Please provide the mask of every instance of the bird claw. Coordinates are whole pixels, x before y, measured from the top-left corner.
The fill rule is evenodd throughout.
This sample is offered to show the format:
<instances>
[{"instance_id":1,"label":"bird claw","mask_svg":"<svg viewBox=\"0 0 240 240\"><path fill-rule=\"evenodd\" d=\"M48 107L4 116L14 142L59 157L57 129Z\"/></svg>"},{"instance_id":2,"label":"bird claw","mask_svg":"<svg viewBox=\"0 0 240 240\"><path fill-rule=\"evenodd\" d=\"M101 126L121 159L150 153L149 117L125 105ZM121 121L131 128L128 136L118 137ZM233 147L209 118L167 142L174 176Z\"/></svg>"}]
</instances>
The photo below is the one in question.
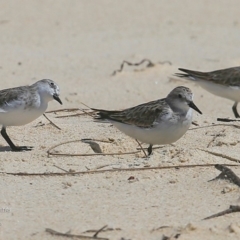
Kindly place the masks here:
<instances>
[{"instance_id":1,"label":"bird claw","mask_svg":"<svg viewBox=\"0 0 240 240\"><path fill-rule=\"evenodd\" d=\"M18 152L23 151L30 151L34 148L31 146L14 146L16 147L12 148L12 151Z\"/></svg>"}]
</instances>

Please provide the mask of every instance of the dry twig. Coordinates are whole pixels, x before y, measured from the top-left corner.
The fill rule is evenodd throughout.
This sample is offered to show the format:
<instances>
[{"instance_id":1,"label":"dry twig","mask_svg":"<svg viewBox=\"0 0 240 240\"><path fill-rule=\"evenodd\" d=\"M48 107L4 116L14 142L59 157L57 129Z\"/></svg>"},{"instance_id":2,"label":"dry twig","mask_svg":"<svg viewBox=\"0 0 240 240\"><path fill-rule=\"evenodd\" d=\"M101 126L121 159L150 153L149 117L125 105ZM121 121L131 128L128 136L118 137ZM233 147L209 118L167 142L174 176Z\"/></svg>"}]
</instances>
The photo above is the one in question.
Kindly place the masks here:
<instances>
[{"instance_id":1,"label":"dry twig","mask_svg":"<svg viewBox=\"0 0 240 240\"><path fill-rule=\"evenodd\" d=\"M115 141L114 139L110 138L108 138L108 140L101 139L89 138L84 138L86 139L81 139L81 141L94 141L106 143L111 143Z\"/></svg>"},{"instance_id":2,"label":"dry twig","mask_svg":"<svg viewBox=\"0 0 240 240\"><path fill-rule=\"evenodd\" d=\"M98 230L96 232L93 236L95 238L97 238L97 235L107 227L107 225L104 226Z\"/></svg>"},{"instance_id":3,"label":"dry twig","mask_svg":"<svg viewBox=\"0 0 240 240\"><path fill-rule=\"evenodd\" d=\"M44 112L46 113L50 113L65 112L72 112L81 111L82 113L73 114L60 116L56 116L56 118L74 117L84 115L88 115L93 116L90 114L96 111L91 110L91 108L85 104L84 103L80 103L87 107L87 109L76 108L62 109L55 110ZM89 111L91 112L88 112Z\"/></svg>"},{"instance_id":4,"label":"dry twig","mask_svg":"<svg viewBox=\"0 0 240 240\"><path fill-rule=\"evenodd\" d=\"M224 154L213 152L203 149L197 148L199 150L210 154L216 156L223 158L227 158L225 159L232 161L239 163L240 163L240 160L226 155Z\"/></svg>"},{"instance_id":5,"label":"dry twig","mask_svg":"<svg viewBox=\"0 0 240 240\"><path fill-rule=\"evenodd\" d=\"M148 158L148 156L140 143L137 139L135 139L138 144L140 148L143 152L145 156L145 158Z\"/></svg>"},{"instance_id":6,"label":"dry twig","mask_svg":"<svg viewBox=\"0 0 240 240\"><path fill-rule=\"evenodd\" d=\"M63 171L68 173L69 171L66 170L58 166L54 165L53 166Z\"/></svg>"},{"instance_id":7,"label":"dry twig","mask_svg":"<svg viewBox=\"0 0 240 240\"><path fill-rule=\"evenodd\" d=\"M236 205L230 205L229 209L223 211L216 214L210 216L203 219L201 220L207 220L213 218L214 218L228 214L236 212L240 212L240 206Z\"/></svg>"},{"instance_id":8,"label":"dry twig","mask_svg":"<svg viewBox=\"0 0 240 240\"><path fill-rule=\"evenodd\" d=\"M60 153L56 153L48 152L48 156L58 156L73 157L80 156L78 157L82 156L86 157L91 156L107 156L122 155L131 155L139 153L141 151L133 151L131 152L115 153L98 153L82 154L72 154Z\"/></svg>"},{"instance_id":9,"label":"dry twig","mask_svg":"<svg viewBox=\"0 0 240 240\"><path fill-rule=\"evenodd\" d=\"M0 172L0 174L4 174L16 176L60 176L73 175L71 176L77 175L102 173L111 172L127 172L140 171L153 170L172 169L188 168L201 167L211 167L216 165L214 164L198 164L196 165L186 165L166 166L149 167L133 168L117 168L113 169L97 170L84 171L74 172L63 172L48 173L50 172L44 173L34 173L18 172L14 173L8 172ZM240 165L232 164L223 164L221 165L228 166L240 166Z\"/></svg>"},{"instance_id":10,"label":"dry twig","mask_svg":"<svg viewBox=\"0 0 240 240\"><path fill-rule=\"evenodd\" d=\"M51 125L60 130L62 129L59 127L54 123L44 114L42 115L49 121Z\"/></svg>"},{"instance_id":11,"label":"dry twig","mask_svg":"<svg viewBox=\"0 0 240 240\"><path fill-rule=\"evenodd\" d=\"M87 115L90 116L88 115L92 113L95 111L91 111L89 112L83 111L83 113L71 114L70 115L56 116L56 118L64 118L75 117Z\"/></svg>"},{"instance_id":12,"label":"dry twig","mask_svg":"<svg viewBox=\"0 0 240 240\"><path fill-rule=\"evenodd\" d=\"M209 148L211 144L215 141L217 137L220 137L224 135L222 135L225 131L225 129L221 130L218 134L214 135L214 136L210 142L208 143L207 148Z\"/></svg>"},{"instance_id":13,"label":"dry twig","mask_svg":"<svg viewBox=\"0 0 240 240\"><path fill-rule=\"evenodd\" d=\"M81 140L72 140L74 141L69 141L62 143L56 145L52 147L47 151L48 155L48 157L52 155L53 156L71 156L69 157L76 156L93 156L104 155L102 156L108 155L112 155L110 156L117 155L126 155L139 153L140 151L125 152L121 153L98 153L82 154L72 154L60 153L56 153L52 152L53 148L54 150L55 148L65 144L76 142L83 141ZM96 138L95 141L97 141ZM111 142L110 140L109 142Z\"/></svg>"},{"instance_id":14,"label":"dry twig","mask_svg":"<svg viewBox=\"0 0 240 240\"><path fill-rule=\"evenodd\" d=\"M60 236L62 236L72 238L78 238L84 240L94 239L101 240L110 240L107 238L102 238L97 236L101 231L107 227L107 225L105 226L100 229L91 237L92 236L77 235L71 234L67 232L68 233L62 233L49 228L46 228L45 231L53 235Z\"/></svg>"},{"instance_id":15,"label":"dry twig","mask_svg":"<svg viewBox=\"0 0 240 240\"><path fill-rule=\"evenodd\" d=\"M196 130L200 129L213 127L222 126L230 127L234 127L238 129L240 129L240 126L239 125L231 124L214 124L210 125L198 127L192 128L188 130Z\"/></svg>"},{"instance_id":16,"label":"dry twig","mask_svg":"<svg viewBox=\"0 0 240 240\"><path fill-rule=\"evenodd\" d=\"M162 229L169 228L170 228L170 226L164 225L156 228L154 228L150 231L152 232L157 231Z\"/></svg>"},{"instance_id":17,"label":"dry twig","mask_svg":"<svg viewBox=\"0 0 240 240\"><path fill-rule=\"evenodd\" d=\"M101 232L116 231L120 231L123 229L119 228L104 228ZM91 229L83 232L84 233L95 233L100 230L95 230Z\"/></svg>"},{"instance_id":18,"label":"dry twig","mask_svg":"<svg viewBox=\"0 0 240 240\"><path fill-rule=\"evenodd\" d=\"M120 66L120 69L119 70L115 70L111 75L113 76L117 74L117 72L122 72L125 64L131 66L139 66L146 62L147 62L146 68L153 67L156 65L151 61L148 59L143 59L143 60L137 63L132 63L124 60ZM169 61L164 61L162 62L158 62L158 64L166 64L166 63L170 65L171 65L173 64Z\"/></svg>"},{"instance_id":19,"label":"dry twig","mask_svg":"<svg viewBox=\"0 0 240 240\"><path fill-rule=\"evenodd\" d=\"M217 177L211 180L209 181L211 181L221 178L227 179L232 182L239 186L240 188L240 179L232 170L227 167L220 164L216 164L215 167L217 169L222 172L217 176Z\"/></svg>"},{"instance_id":20,"label":"dry twig","mask_svg":"<svg viewBox=\"0 0 240 240\"><path fill-rule=\"evenodd\" d=\"M195 122L192 122L192 125L197 126L199 126L199 124Z\"/></svg>"},{"instance_id":21,"label":"dry twig","mask_svg":"<svg viewBox=\"0 0 240 240\"><path fill-rule=\"evenodd\" d=\"M223 118L217 118L217 121L226 122L239 122L240 120L239 119L235 119Z\"/></svg>"},{"instance_id":22,"label":"dry twig","mask_svg":"<svg viewBox=\"0 0 240 240\"><path fill-rule=\"evenodd\" d=\"M46 113L51 113L64 112L77 111L80 109L78 108L68 108L64 109L60 109L48 111L44 112Z\"/></svg>"}]
</instances>

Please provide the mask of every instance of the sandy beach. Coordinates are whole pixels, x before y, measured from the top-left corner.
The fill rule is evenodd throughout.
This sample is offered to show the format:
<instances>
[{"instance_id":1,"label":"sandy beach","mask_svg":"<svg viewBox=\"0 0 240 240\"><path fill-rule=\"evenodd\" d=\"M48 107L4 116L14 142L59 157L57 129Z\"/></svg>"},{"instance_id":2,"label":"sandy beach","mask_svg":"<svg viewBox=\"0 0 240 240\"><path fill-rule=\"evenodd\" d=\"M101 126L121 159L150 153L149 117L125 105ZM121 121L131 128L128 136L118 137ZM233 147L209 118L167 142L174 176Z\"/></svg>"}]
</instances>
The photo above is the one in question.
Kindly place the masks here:
<instances>
[{"instance_id":1,"label":"sandy beach","mask_svg":"<svg viewBox=\"0 0 240 240\"><path fill-rule=\"evenodd\" d=\"M34 147L34 151L24 152L11 152L4 139L0 136L0 150L1 154L0 169L1 174L0 225L0 239L70 239L51 233L45 229L76 235L93 236L96 231L107 225L97 236L102 239L117 240L155 240L163 239L200 240L204 239L213 240L240 239L239 211L207 220L202 219L227 209L232 205L240 205L240 191L237 185L227 180L208 181L221 174L213 164L230 164L229 168L240 177L239 161L240 123L219 123L216 118L234 118L231 101L212 95L194 83L174 76L179 67L202 71L211 71L240 65L240 23L239 16L240 2L236 0L203 1L177 0L168 1L138 0L126 1L42 0L0 1L0 55L0 89L31 84L43 78L53 79L60 87L63 106L54 101L50 102L46 116L62 129L54 128L44 116L27 125L8 128L8 133L16 145L29 145ZM194 113L194 121L198 126L192 125L185 135L172 145L160 146L149 159L145 159L136 142L109 124L94 122L90 116L74 108L87 109L82 103L90 107L108 109L122 109L165 97L174 88L182 85L190 88L194 94L194 102L204 114ZM138 63L147 58L153 65L147 68L148 61L136 66L124 66L123 70L113 75L114 70L119 70L123 61ZM99 146L105 155L93 155L92 143ZM49 148L64 143L51 150L52 155L48 155ZM90 144L82 139L93 139ZM70 111L52 111L67 109ZM136 152L131 154L122 153Z\"/></svg>"}]
</instances>

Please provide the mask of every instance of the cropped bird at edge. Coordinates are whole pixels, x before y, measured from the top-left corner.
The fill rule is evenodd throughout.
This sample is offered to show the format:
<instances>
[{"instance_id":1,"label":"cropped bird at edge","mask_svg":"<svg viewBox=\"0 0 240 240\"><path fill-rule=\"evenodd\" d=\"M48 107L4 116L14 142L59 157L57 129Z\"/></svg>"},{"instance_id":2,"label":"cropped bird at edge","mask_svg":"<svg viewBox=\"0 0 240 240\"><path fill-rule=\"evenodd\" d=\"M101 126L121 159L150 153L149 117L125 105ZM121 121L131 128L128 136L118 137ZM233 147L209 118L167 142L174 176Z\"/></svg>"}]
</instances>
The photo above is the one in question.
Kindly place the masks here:
<instances>
[{"instance_id":1,"label":"cropped bird at edge","mask_svg":"<svg viewBox=\"0 0 240 240\"><path fill-rule=\"evenodd\" d=\"M239 118L240 116L237 110L237 106L239 101L240 101L240 67L234 67L230 68L224 69L208 72L202 72L179 68L180 72L181 71L185 73L176 73L175 75L179 77L194 81L206 90L215 95L234 101L234 105L232 106L232 110L236 118Z\"/></svg>"},{"instance_id":2,"label":"cropped bird at edge","mask_svg":"<svg viewBox=\"0 0 240 240\"><path fill-rule=\"evenodd\" d=\"M162 145L166 144L170 144L181 138L189 128L192 122L192 118L193 114L192 109L193 109L202 115L202 113L193 102L193 93L188 87L179 86L172 90L165 98L153 101L123 110L117 111L112 111L92 108L92 110L97 111L97 115L95 116L95 120L107 120L122 132L131 137L144 143L149 144L148 151L148 157L152 152L152 146L156 144Z\"/></svg>"},{"instance_id":3,"label":"cropped bird at edge","mask_svg":"<svg viewBox=\"0 0 240 240\"><path fill-rule=\"evenodd\" d=\"M59 97L59 88L57 84L53 81L49 79L43 79L29 86L24 86L6 89L0 91L0 125L2 125L1 134L6 141L9 145L12 151L27 151L32 150L32 147L22 146L17 146L11 141L5 129L9 126L18 126L27 124L31 122L39 117L44 113L48 106L48 102L52 100L57 100L61 105L62 103Z\"/></svg>"}]
</instances>

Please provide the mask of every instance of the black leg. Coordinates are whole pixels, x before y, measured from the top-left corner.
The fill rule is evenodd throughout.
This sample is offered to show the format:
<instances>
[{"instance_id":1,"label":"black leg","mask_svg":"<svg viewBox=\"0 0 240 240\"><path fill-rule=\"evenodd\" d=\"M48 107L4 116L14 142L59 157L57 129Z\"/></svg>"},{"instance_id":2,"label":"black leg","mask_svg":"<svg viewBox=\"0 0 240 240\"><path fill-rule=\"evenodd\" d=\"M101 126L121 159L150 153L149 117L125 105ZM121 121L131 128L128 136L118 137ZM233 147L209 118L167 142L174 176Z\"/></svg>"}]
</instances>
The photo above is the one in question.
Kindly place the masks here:
<instances>
[{"instance_id":1,"label":"black leg","mask_svg":"<svg viewBox=\"0 0 240 240\"><path fill-rule=\"evenodd\" d=\"M12 151L31 151L32 149L32 147L23 146L19 146L19 147L14 145L14 144L11 140L7 134L6 129L5 127L2 127L1 132L2 137L4 138L9 145L11 147Z\"/></svg>"},{"instance_id":2,"label":"black leg","mask_svg":"<svg viewBox=\"0 0 240 240\"><path fill-rule=\"evenodd\" d=\"M236 118L240 118L240 114L239 116L237 109L238 102L235 102L232 108L234 114Z\"/></svg>"},{"instance_id":3,"label":"black leg","mask_svg":"<svg viewBox=\"0 0 240 240\"><path fill-rule=\"evenodd\" d=\"M152 153L152 146L154 145L150 144L147 150L148 150L148 155L149 157Z\"/></svg>"}]
</instances>

